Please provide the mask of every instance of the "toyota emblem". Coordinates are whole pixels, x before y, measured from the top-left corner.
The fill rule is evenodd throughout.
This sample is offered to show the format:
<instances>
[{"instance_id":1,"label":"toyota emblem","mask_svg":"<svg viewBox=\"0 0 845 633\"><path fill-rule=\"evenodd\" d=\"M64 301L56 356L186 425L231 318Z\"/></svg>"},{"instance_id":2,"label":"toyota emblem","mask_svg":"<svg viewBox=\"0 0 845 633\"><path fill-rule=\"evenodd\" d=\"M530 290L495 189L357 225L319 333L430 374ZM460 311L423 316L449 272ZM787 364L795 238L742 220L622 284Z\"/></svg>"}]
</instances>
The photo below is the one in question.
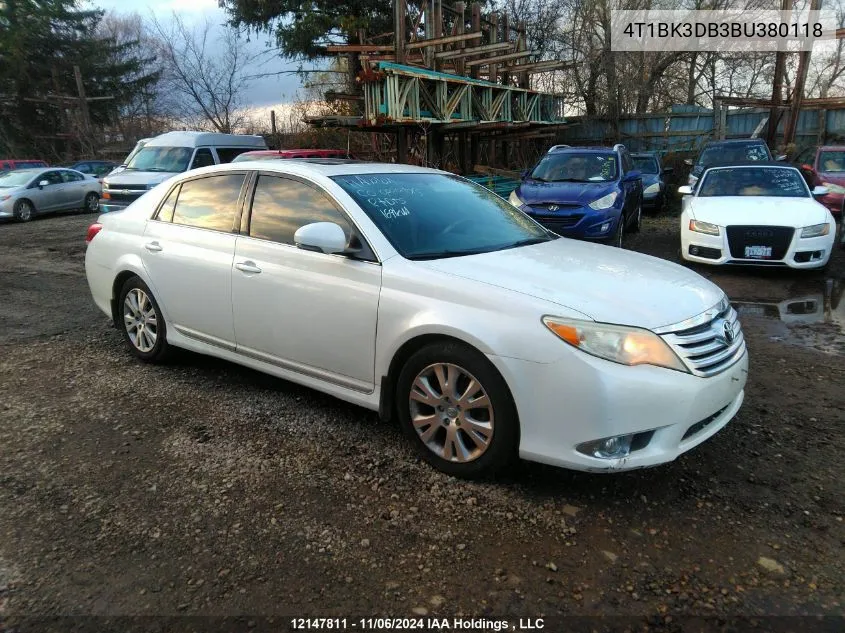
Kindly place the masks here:
<instances>
[{"instance_id":1,"label":"toyota emblem","mask_svg":"<svg viewBox=\"0 0 845 633\"><path fill-rule=\"evenodd\" d=\"M723 326L724 334L725 339L729 344L733 342L735 335L732 324L726 321Z\"/></svg>"}]
</instances>

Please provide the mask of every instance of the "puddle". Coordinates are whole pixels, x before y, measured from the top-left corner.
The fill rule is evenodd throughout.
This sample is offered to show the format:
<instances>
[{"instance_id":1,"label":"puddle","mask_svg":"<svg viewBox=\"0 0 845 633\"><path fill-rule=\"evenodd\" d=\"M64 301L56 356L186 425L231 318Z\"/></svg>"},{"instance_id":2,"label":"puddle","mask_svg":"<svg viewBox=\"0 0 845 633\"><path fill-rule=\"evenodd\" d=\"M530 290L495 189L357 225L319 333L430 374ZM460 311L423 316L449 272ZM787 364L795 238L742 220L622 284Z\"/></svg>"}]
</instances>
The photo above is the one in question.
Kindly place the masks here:
<instances>
[{"instance_id":1,"label":"puddle","mask_svg":"<svg viewBox=\"0 0 845 633\"><path fill-rule=\"evenodd\" d=\"M845 356L845 279L826 279L818 285L818 292L813 292L812 288L801 289L806 291L783 300L759 301L732 300L732 303L744 324L763 329L769 339L816 350L825 353Z\"/></svg>"}]
</instances>

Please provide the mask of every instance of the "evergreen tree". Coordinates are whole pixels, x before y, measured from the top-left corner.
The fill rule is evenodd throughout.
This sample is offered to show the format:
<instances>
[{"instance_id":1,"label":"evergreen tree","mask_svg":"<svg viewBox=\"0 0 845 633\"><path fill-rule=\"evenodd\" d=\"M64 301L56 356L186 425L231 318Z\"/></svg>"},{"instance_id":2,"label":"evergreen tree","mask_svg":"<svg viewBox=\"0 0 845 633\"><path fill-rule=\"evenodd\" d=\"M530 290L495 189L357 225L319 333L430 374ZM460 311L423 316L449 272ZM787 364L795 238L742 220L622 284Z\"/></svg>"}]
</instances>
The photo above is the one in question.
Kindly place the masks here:
<instances>
[{"instance_id":1,"label":"evergreen tree","mask_svg":"<svg viewBox=\"0 0 845 633\"><path fill-rule=\"evenodd\" d=\"M97 32L104 11L80 9L77 0L3 0L0 4L0 153L21 155L26 154L54 158L68 151L95 151L94 135L81 128L82 118L80 104L60 97L78 95L73 66L79 66L87 97L110 97L87 102L92 131L97 130L114 121L121 109L138 91L146 90L158 80L156 72L141 72L149 66L136 41L119 44Z\"/></svg>"}]
</instances>

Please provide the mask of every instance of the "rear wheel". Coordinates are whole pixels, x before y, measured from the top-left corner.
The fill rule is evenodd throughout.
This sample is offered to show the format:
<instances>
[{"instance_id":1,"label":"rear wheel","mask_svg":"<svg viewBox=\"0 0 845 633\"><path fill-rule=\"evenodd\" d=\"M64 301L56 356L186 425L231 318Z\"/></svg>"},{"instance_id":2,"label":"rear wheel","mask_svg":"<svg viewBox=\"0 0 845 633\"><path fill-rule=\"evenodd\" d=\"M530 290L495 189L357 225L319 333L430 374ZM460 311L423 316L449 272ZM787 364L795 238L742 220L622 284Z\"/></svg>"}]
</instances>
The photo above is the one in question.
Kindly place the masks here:
<instances>
[{"instance_id":1,"label":"rear wheel","mask_svg":"<svg viewBox=\"0 0 845 633\"><path fill-rule=\"evenodd\" d=\"M124 283L118 296L116 319L128 347L138 358L146 362L160 362L168 356L170 349L166 340L166 326L159 307L147 285L138 277L132 277Z\"/></svg>"},{"instance_id":2,"label":"rear wheel","mask_svg":"<svg viewBox=\"0 0 845 633\"><path fill-rule=\"evenodd\" d=\"M400 423L422 457L438 469L453 476L471 478L489 475L504 468L516 457L519 437L516 409L506 383L490 361L476 350L456 342L444 342L426 346L411 356L403 368L398 379L396 399Z\"/></svg>"},{"instance_id":3,"label":"rear wheel","mask_svg":"<svg viewBox=\"0 0 845 633\"><path fill-rule=\"evenodd\" d=\"M89 213L96 213L99 208L99 198L98 194L92 192L87 194L84 201L84 205L83 210Z\"/></svg>"},{"instance_id":4,"label":"rear wheel","mask_svg":"<svg viewBox=\"0 0 845 633\"><path fill-rule=\"evenodd\" d=\"M25 199L21 199L16 202L13 209L15 219L21 222L26 222L32 219L35 211L31 202Z\"/></svg>"}]
</instances>

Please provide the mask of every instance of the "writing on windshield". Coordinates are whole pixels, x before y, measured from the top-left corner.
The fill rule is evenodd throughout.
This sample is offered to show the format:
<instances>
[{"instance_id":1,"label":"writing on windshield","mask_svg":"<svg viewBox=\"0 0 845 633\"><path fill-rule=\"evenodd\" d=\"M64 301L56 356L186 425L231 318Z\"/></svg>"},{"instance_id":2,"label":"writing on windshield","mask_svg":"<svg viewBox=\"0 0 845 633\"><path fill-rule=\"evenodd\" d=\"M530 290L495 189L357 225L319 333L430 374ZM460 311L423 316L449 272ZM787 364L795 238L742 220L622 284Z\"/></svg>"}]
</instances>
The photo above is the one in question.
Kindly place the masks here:
<instances>
[{"instance_id":1,"label":"writing on windshield","mask_svg":"<svg viewBox=\"0 0 845 633\"><path fill-rule=\"evenodd\" d=\"M790 168L776 168L737 167L731 168L712 169L706 173L698 194L699 197L748 196L789 197L809 197L809 192L802 176L797 170Z\"/></svg>"},{"instance_id":2,"label":"writing on windshield","mask_svg":"<svg viewBox=\"0 0 845 633\"><path fill-rule=\"evenodd\" d=\"M617 176L617 160L615 154L609 154L590 152L567 152L548 154L542 158L530 174L530 178L548 182L605 182L615 180Z\"/></svg>"}]
</instances>

